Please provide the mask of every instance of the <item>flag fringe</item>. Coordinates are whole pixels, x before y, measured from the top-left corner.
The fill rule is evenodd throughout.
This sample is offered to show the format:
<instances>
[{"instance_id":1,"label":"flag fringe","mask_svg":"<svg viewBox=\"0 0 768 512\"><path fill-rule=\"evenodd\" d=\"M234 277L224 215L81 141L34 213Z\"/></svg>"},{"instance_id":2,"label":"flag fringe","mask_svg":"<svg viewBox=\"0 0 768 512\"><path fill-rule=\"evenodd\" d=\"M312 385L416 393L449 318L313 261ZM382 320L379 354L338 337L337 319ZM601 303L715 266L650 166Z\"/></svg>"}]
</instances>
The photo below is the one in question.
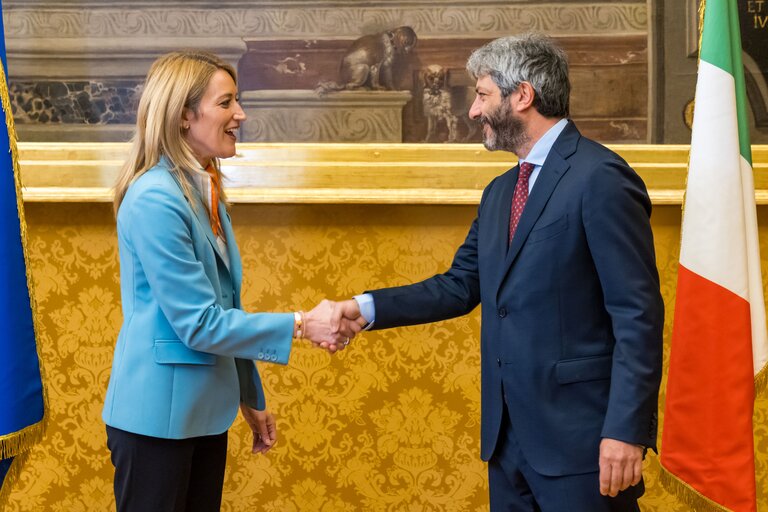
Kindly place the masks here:
<instances>
[{"instance_id":1,"label":"flag fringe","mask_svg":"<svg viewBox=\"0 0 768 512\"><path fill-rule=\"evenodd\" d=\"M44 420L40 421L19 431L0 436L0 459L15 457L30 449L34 444L42 439L44 431Z\"/></svg>"},{"instance_id":2,"label":"flag fringe","mask_svg":"<svg viewBox=\"0 0 768 512\"><path fill-rule=\"evenodd\" d=\"M706 0L700 0L698 8L698 49L697 62L700 58L701 46L703 37L704 17L705 12L706 8Z\"/></svg>"},{"instance_id":3,"label":"flag fringe","mask_svg":"<svg viewBox=\"0 0 768 512\"><path fill-rule=\"evenodd\" d=\"M731 512L729 509L709 499L692 487L684 482L668 470L660 465L659 481L665 490L676 497L679 501L688 507L691 512Z\"/></svg>"},{"instance_id":4,"label":"flag fringe","mask_svg":"<svg viewBox=\"0 0 768 512\"><path fill-rule=\"evenodd\" d=\"M8 471L0 487L0 510L6 510L9 500L10 500L11 490L16 480L19 476L22 468L28 456L28 451L14 458Z\"/></svg>"},{"instance_id":5,"label":"flag fringe","mask_svg":"<svg viewBox=\"0 0 768 512\"><path fill-rule=\"evenodd\" d=\"M700 0L697 13L698 15L698 31L697 54L697 73L700 66L701 47L703 36L703 31L704 17L706 6L706 0ZM683 198L681 204L681 212L684 217L685 207L687 197L688 185L688 180L690 168L690 152L691 148L689 145L688 157L686 165L687 171L685 175L685 180L683 194ZM691 127L695 116L695 104L696 98L694 93L694 97L692 101L691 120ZM680 234L680 242L682 245L682 228Z\"/></svg>"},{"instance_id":6,"label":"flag fringe","mask_svg":"<svg viewBox=\"0 0 768 512\"><path fill-rule=\"evenodd\" d=\"M4 112L9 142L9 148L11 153L20 230L20 234L25 265L27 286L32 314L34 337L36 341L42 331L38 313L37 303L34 291L34 284L31 272L30 258L27 241L27 226L25 218L20 167L17 142L17 136L7 84L8 84L4 66L0 65L0 79L2 83L0 89L0 103ZM41 421L27 428L39 427L41 438L47 424L47 412L49 408L48 398L45 385L46 381L39 344L35 342L35 349L37 353L43 400L43 417ZM3 443L4 436L0 436L0 443ZM4 445L0 444L0 454ZM18 433L10 434L10 436L18 435Z\"/></svg>"},{"instance_id":7,"label":"flag fringe","mask_svg":"<svg viewBox=\"0 0 768 512\"><path fill-rule=\"evenodd\" d=\"M757 394L764 390L768 387L768 366L764 366L755 376L754 382L755 390L755 394Z\"/></svg>"}]
</instances>

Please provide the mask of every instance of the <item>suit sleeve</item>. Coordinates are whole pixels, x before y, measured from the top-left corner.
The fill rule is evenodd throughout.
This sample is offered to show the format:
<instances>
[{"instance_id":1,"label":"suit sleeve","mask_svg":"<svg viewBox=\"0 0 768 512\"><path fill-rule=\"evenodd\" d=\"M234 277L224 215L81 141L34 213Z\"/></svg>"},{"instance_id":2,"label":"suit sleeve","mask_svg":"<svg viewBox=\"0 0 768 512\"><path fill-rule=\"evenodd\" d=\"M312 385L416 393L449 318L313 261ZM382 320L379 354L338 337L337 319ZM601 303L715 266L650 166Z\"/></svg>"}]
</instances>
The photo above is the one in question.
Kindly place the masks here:
<instances>
[{"instance_id":1,"label":"suit sleeve","mask_svg":"<svg viewBox=\"0 0 768 512\"><path fill-rule=\"evenodd\" d=\"M260 377L257 368L252 360L236 358L235 361L238 377L241 398L240 401L246 404L248 407L259 410L266 410L266 401Z\"/></svg>"},{"instance_id":2,"label":"suit sleeve","mask_svg":"<svg viewBox=\"0 0 768 512\"><path fill-rule=\"evenodd\" d=\"M614 160L604 164L593 173L582 203L584 226L590 250L603 291L605 308L610 316L615 342L612 364L610 392L602 436L656 449L656 437L658 396L662 370L663 332L664 313L650 222L651 204L644 184L637 174L622 161Z\"/></svg>"},{"instance_id":3,"label":"suit sleeve","mask_svg":"<svg viewBox=\"0 0 768 512\"><path fill-rule=\"evenodd\" d=\"M131 209L126 212L124 227L141 265L152 293L160 308L182 343L193 350L245 359L261 359L287 365L292 342L293 315L289 313L246 313L238 309L224 309L217 303L214 289L195 253L191 233L191 213L185 203L162 187L156 187L141 191L131 203L122 205Z\"/></svg>"},{"instance_id":4,"label":"suit sleeve","mask_svg":"<svg viewBox=\"0 0 768 512\"><path fill-rule=\"evenodd\" d=\"M435 322L467 314L480 303L480 291L478 265L478 233L482 210L488 191L493 187L493 182L485 189L478 211L478 216L474 219L464 243L458 249L449 270L418 283L399 287L387 288L369 292L373 296L375 311L375 321L372 330Z\"/></svg>"}]
</instances>

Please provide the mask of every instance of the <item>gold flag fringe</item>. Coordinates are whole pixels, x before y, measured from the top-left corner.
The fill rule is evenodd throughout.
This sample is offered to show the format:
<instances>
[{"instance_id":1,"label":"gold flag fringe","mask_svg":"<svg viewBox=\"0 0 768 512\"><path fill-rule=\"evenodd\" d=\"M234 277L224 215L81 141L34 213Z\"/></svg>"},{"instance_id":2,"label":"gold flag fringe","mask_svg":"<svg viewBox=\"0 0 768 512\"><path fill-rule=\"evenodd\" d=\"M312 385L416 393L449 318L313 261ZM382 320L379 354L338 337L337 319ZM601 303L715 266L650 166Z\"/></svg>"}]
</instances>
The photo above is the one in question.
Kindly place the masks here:
<instances>
[{"instance_id":1,"label":"gold flag fringe","mask_svg":"<svg viewBox=\"0 0 768 512\"><path fill-rule=\"evenodd\" d=\"M0 488L0 510L5 510L8 503L13 485L16 481L26 460L29 455L28 449L34 444L42 439L43 433L43 420L26 428L18 432L0 437L0 459L14 457L8 472L7 472Z\"/></svg>"},{"instance_id":2,"label":"gold flag fringe","mask_svg":"<svg viewBox=\"0 0 768 512\"><path fill-rule=\"evenodd\" d=\"M16 481L25 462L28 456L28 451L27 453L23 453L15 457L11 464L11 466L5 477L4 483L0 489L0 510L5 510L10 498L11 488L10 482Z\"/></svg>"},{"instance_id":3,"label":"gold flag fringe","mask_svg":"<svg viewBox=\"0 0 768 512\"><path fill-rule=\"evenodd\" d=\"M706 4L706 0L701 0L698 7L698 26L699 30L698 37L698 56L697 60L700 60L700 56L701 44L703 36L704 15L705 11Z\"/></svg>"},{"instance_id":4,"label":"gold flag fringe","mask_svg":"<svg viewBox=\"0 0 768 512\"><path fill-rule=\"evenodd\" d=\"M701 0L698 7L698 33L697 70L700 63L701 47L703 35L704 13L705 15L706 0ZM684 215L687 195L688 183L688 176L689 172L686 172L685 181L685 185L683 193L683 198L681 204L681 211ZM696 97L695 99L695 92L693 102L691 113L691 122L693 125L693 120L695 116L695 105ZM688 158L686 168L690 172L690 152L691 148L689 144ZM681 229L680 238L680 243L682 243L682 231Z\"/></svg>"},{"instance_id":5,"label":"gold flag fringe","mask_svg":"<svg viewBox=\"0 0 768 512\"><path fill-rule=\"evenodd\" d=\"M48 399L45 387L44 370L39 346L35 343L42 387L43 403L43 416L42 420L25 428L20 431L0 436L0 457L4 458L15 457L0 489L0 510L4 509L13 483L18 475L28 454L28 450L43 437L47 423ZM9 146L12 159L18 213L22 246L25 263L26 277L32 315L35 338L42 332L34 290L34 285L30 268L30 260L27 242L27 227L25 219L20 168L18 158L17 138L4 67L0 64L0 102L5 115L5 121L8 132Z\"/></svg>"},{"instance_id":6,"label":"gold flag fringe","mask_svg":"<svg viewBox=\"0 0 768 512\"><path fill-rule=\"evenodd\" d=\"M659 480L662 486L665 490L679 499L679 501L686 505L691 512L732 512L731 510L707 498L695 489L684 482L661 465L659 475Z\"/></svg>"},{"instance_id":7,"label":"gold flag fringe","mask_svg":"<svg viewBox=\"0 0 768 512\"><path fill-rule=\"evenodd\" d=\"M754 384L755 388L755 392L756 394L768 388L768 365L762 368L755 376Z\"/></svg>"},{"instance_id":8,"label":"gold flag fringe","mask_svg":"<svg viewBox=\"0 0 768 512\"><path fill-rule=\"evenodd\" d=\"M28 450L34 444L42 439L43 433L43 420L21 430L0 437L0 459L14 457Z\"/></svg>"}]
</instances>

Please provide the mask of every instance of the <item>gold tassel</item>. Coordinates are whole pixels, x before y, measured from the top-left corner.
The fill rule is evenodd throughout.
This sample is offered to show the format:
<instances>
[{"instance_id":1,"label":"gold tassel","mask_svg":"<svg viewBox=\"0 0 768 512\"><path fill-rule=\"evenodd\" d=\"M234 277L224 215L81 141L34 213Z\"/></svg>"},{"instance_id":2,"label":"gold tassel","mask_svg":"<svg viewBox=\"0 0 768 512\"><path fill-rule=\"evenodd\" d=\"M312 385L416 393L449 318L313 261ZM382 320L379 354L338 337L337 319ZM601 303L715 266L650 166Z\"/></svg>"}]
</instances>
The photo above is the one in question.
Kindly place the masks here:
<instances>
[{"instance_id":1,"label":"gold tassel","mask_svg":"<svg viewBox=\"0 0 768 512\"><path fill-rule=\"evenodd\" d=\"M707 498L695 489L681 480L661 465L659 475L659 481L665 490L676 497L679 501L687 506L691 512L732 512L728 509Z\"/></svg>"}]
</instances>

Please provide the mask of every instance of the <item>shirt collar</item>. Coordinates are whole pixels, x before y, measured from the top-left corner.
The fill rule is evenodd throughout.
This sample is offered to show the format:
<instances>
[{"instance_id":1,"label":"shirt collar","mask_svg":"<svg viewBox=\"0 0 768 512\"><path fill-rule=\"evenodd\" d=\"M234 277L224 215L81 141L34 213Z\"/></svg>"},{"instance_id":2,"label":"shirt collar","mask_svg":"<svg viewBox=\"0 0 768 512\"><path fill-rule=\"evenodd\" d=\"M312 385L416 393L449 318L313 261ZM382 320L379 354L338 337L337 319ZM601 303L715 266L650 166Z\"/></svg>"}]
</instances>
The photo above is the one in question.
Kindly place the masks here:
<instances>
[{"instance_id":1,"label":"shirt collar","mask_svg":"<svg viewBox=\"0 0 768 512\"><path fill-rule=\"evenodd\" d=\"M565 119L560 119L557 123L552 126L534 145L527 157L521 161L529 162L538 168L543 165L550 151L556 140L567 124L569 120Z\"/></svg>"}]
</instances>

